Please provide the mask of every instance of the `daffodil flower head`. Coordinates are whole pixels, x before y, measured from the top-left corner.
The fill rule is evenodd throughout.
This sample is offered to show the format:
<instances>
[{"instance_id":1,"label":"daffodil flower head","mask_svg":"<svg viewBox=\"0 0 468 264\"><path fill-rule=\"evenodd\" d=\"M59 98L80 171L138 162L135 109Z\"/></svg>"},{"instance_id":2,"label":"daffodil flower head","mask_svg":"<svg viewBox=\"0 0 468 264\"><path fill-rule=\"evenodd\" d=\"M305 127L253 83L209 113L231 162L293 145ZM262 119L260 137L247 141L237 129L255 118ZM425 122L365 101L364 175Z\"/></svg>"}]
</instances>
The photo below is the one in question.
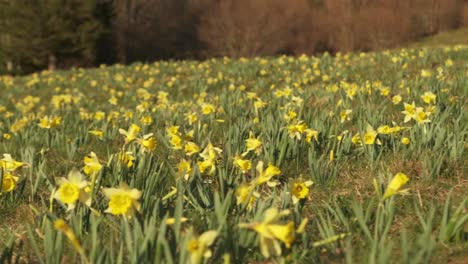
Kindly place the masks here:
<instances>
[{"instance_id":1,"label":"daffodil flower head","mask_svg":"<svg viewBox=\"0 0 468 264\"><path fill-rule=\"evenodd\" d=\"M77 252L83 256L84 252L78 239L70 226L62 219L57 219L54 223L54 228L64 233L65 235L69 240Z\"/></svg>"},{"instance_id":2,"label":"daffodil flower head","mask_svg":"<svg viewBox=\"0 0 468 264\"><path fill-rule=\"evenodd\" d=\"M429 118L430 113L425 111L424 110L422 107L418 107L417 106L416 111L413 117L415 121L419 124L431 122L431 121Z\"/></svg>"},{"instance_id":3,"label":"daffodil flower head","mask_svg":"<svg viewBox=\"0 0 468 264\"><path fill-rule=\"evenodd\" d=\"M9 172L7 171L3 174L2 181L2 186L1 191L4 192L10 192L14 190L19 179L19 177L13 175Z\"/></svg>"},{"instance_id":4,"label":"daffodil flower head","mask_svg":"<svg viewBox=\"0 0 468 264\"><path fill-rule=\"evenodd\" d=\"M290 138L296 138L299 140L301 139L302 135L306 130L307 129L307 125L303 122L305 121L298 121L297 123L293 124L287 126L287 128Z\"/></svg>"},{"instance_id":5,"label":"daffodil flower head","mask_svg":"<svg viewBox=\"0 0 468 264\"><path fill-rule=\"evenodd\" d=\"M104 136L104 132L101 130L91 130L87 132L95 136L99 139L102 140Z\"/></svg>"},{"instance_id":6,"label":"daffodil flower head","mask_svg":"<svg viewBox=\"0 0 468 264\"><path fill-rule=\"evenodd\" d=\"M409 177L403 173L400 172L394 175L394 176L387 187L383 196L383 200L393 196L398 193L403 192L404 194L405 190L401 190L401 188L409 181Z\"/></svg>"},{"instance_id":7,"label":"daffodil flower head","mask_svg":"<svg viewBox=\"0 0 468 264\"><path fill-rule=\"evenodd\" d=\"M256 138L252 132L249 133L249 138L245 140L246 144L247 151L243 153L242 154L243 157L247 155L250 151L254 151L258 156L261 152L262 143L259 138L260 137Z\"/></svg>"},{"instance_id":8,"label":"daffodil flower head","mask_svg":"<svg viewBox=\"0 0 468 264\"><path fill-rule=\"evenodd\" d=\"M405 145L408 145L410 142L410 138L406 137L402 137L401 139L401 143Z\"/></svg>"},{"instance_id":9,"label":"daffodil flower head","mask_svg":"<svg viewBox=\"0 0 468 264\"><path fill-rule=\"evenodd\" d=\"M340 112L340 122L343 123L346 121L347 121L351 120L350 113L351 115L352 111L351 109L347 109Z\"/></svg>"},{"instance_id":10,"label":"daffodil flower head","mask_svg":"<svg viewBox=\"0 0 468 264\"><path fill-rule=\"evenodd\" d=\"M222 152L223 151L219 148L215 147L210 143L209 143L202 152L201 154L200 152L200 157L201 157L205 160L212 160L214 161Z\"/></svg>"},{"instance_id":11,"label":"daffodil flower head","mask_svg":"<svg viewBox=\"0 0 468 264\"><path fill-rule=\"evenodd\" d=\"M234 165L240 169L241 169L242 173L246 173L249 171L250 171L252 165L250 160L246 159L242 159L242 157L238 155L237 154L234 158L233 163Z\"/></svg>"},{"instance_id":12,"label":"daffodil flower head","mask_svg":"<svg viewBox=\"0 0 468 264\"><path fill-rule=\"evenodd\" d=\"M204 258L208 258L212 256L212 252L209 247L213 244L217 237L219 233L215 230L210 230L205 232L198 237L194 236L191 240L189 240L187 245L187 249L190 255L190 264L200 264Z\"/></svg>"},{"instance_id":13,"label":"daffodil flower head","mask_svg":"<svg viewBox=\"0 0 468 264\"><path fill-rule=\"evenodd\" d=\"M134 124L132 124L127 131L123 129L119 129L119 133L123 135L125 138L125 144L127 144L135 140L141 130L141 129L138 125Z\"/></svg>"},{"instance_id":14,"label":"daffodil flower head","mask_svg":"<svg viewBox=\"0 0 468 264\"><path fill-rule=\"evenodd\" d=\"M421 97L423 101L427 104L435 104L436 100L436 96L437 97L434 93L430 92L425 92Z\"/></svg>"},{"instance_id":15,"label":"daffodil flower head","mask_svg":"<svg viewBox=\"0 0 468 264\"><path fill-rule=\"evenodd\" d=\"M416 111L416 106L414 101L412 104L410 104L404 103L404 111L401 112L404 114L405 114L404 121L404 123L406 123L412 119L413 118L414 118Z\"/></svg>"},{"instance_id":16,"label":"daffodil flower head","mask_svg":"<svg viewBox=\"0 0 468 264\"><path fill-rule=\"evenodd\" d=\"M306 142L310 143L312 140L313 139L317 142L318 142L318 138L319 132L313 129L309 128L308 128L306 129L305 130L306 138Z\"/></svg>"},{"instance_id":17,"label":"daffodil flower head","mask_svg":"<svg viewBox=\"0 0 468 264\"><path fill-rule=\"evenodd\" d=\"M87 206L91 206L91 198L88 186L89 184L86 180L84 175L74 168L68 174L67 178L62 177L58 179L59 186L57 190L54 194L54 198L67 205L69 211L75 208L77 201L79 201Z\"/></svg>"},{"instance_id":18,"label":"daffodil flower head","mask_svg":"<svg viewBox=\"0 0 468 264\"><path fill-rule=\"evenodd\" d=\"M184 159L182 159L177 165L177 175L180 176L178 177L183 176L184 180L186 180L187 181L190 177L192 171L192 167L191 162L188 161Z\"/></svg>"},{"instance_id":19,"label":"daffodil flower head","mask_svg":"<svg viewBox=\"0 0 468 264\"><path fill-rule=\"evenodd\" d=\"M98 172L99 173L102 168L102 166L99 161L96 154L93 152L89 152L91 153L84 157L84 161L85 165L83 169L85 173L86 174L90 176L96 176Z\"/></svg>"},{"instance_id":20,"label":"daffodil flower head","mask_svg":"<svg viewBox=\"0 0 468 264\"><path fill-rule=\"evenodd\" d=\"M142 194L142 192L134 188L130 189L126 183L122 183L119 188L104 188L103 191L104 194L109 200L108 208L104 211L116 215L122 215L127 217L131 217L134 213L140 209L140 204L138 201Z\"/></svg>"},{"instance_id":21,"label":"daffodil flower head","mask_svg":"<svg viewBox=\"0 0 468 264\"><path fill-rule=\"evenodd\" d=\"M298 203L301 200L307 199L307 198L309 194L309 187L313 185L313 181L309 181L295 180L291 185L291 191L293 203L294 204Z\"/></svg>"},{"instance_id":22,"label":"daffodil flower head","mask_svg":"<svg viewBox=\"0 0 468 264\"><path fill-rule=\"evenodd\" d=\"M4 152L3 157L0 161L0 168L8 172L13 172L17 170L17 169L27 165L27 163L22 162L14 160L10 154L5 153Z\"/></svg>"},{"instance_id":23,"label":"daffodil flower head","mask_svg":"<svg viewBox=\"0 0 468 264\"><path fill-rule=\"evenodd\" d=\"M282 171L277 167L269 163L266 169L264 171L264 165L263 161L259 161L256 166L256 170L258 174L256 180L254 181L255 185L260 185L264 183L268 183L268 186L272 187L276 186L279 183L275 181L271 181L272 177L279 175Z\"/></svg>"},{"instance_id":24,"label":"daffodil flower head","mask_svg":"<svg viewBox=\"0 0 468 264\"><path fill-rule=\"evenodd\" d=\"M182 139L179 135L175 134L169 134L170 136L170 142L172 146L173 149L178 150L182 149L183 144Z\"/></svg>"},{"instance_id":25,"label":"daffodil flower head","mask_svg":"<svg viewBox=\"0 0 468 264\"><path fill-rule=\"evenodd\" d=\"M399 104L402 100L402 99L401 95L396 95L392 97L392 103L395 105Z\"/></svg>"},{"instance_id":26,"label":"daffodil flower head","mask_svg":"<svg viewBox=\"0 0 468 264\"><path fill-rule=\"evenodd\" d=\"M197 113L193 112L188 112L190 113L186 113L185 116L186 120L188 121L189 125L191 125L197 121L198 119Z\"/></svg>"},{"instance_id":27,"label":"daffodil flower head","mask_svg":"<svg viewBox=\"0 0 468 264\"><path fill-rule=\"evenodd\" d=\"M202 103L201 106L202 112L204 115L208 115L215 112L216 109L214 105L209 103Z\"/></svg>"},{"instance_id":28,"label":"daffodil flower head","mask_svg":"<svg viewBox=\"0 0 468 264\"><path fill-rule=\"evenodd\" d=\"M129 168L133 167L134 164L136 159L132 151L129 151L125 152L120 152L119 155L119 161L126 165L128 169Z\"/></svg>"},{"instance_id":29,"label":"daffodil flower head","mask_svg":"<svg viewBox=\"0 0 468 264\"><path fill-rule=\"evenodd\" d=\"M156 140L152 133L147 134L142 136L144 137L137 139L137 141L140 145L142 147L142 151L145 152L150 152L155 150L156 146Z\"/></svg>"},{"instance_id":30,"label":"daffodil flower head","mask_svg":"<svg viewBox=\"0 0 468 264\"><path fill-rule=\"evenodd\" d=\"M241 205L247 203L247 209L249 210L253 209L254 204L256 200L261 196L258 192L254 191L255 186L248 184L244 183L239 186L236 191L236 199L237 205Z\"/></svg>"},{"instance_id":31,"label":"daffodil flower head","mask_svg":"<svg viewBox=\"0 0 468 264\"><path fill-rule=\"evenodd\" d=\"M190 141L188 143L187 141L184 147L184 148L186 155L190 157L191 156L201 151L200 147L195 143Z\"/></svg>"},{"instance_id":32,"label":"daffodil flower head","mask_svg":"<svg viewBox=\"0 0 468 264\"><path fill-rule=\"evenodd\" d=\"M55 117L44 116L46 117L41 118L39 122L38 126L42 128L48 129L56 127L61 123L61 118L59 117L53 116Z\"/></svg>"},{"instance_id":33,"label":"daffodil flower head","mask_svg":"<svg viewBox=\"0 0 468 264\"><path fill-rule=\"evenodd\" d=\"M201 173L205 173L205 171L209 169L208 174L213 174L216 168L215 165L215 161L211 159L205 159L207 160L199 161L198 160L197 164Z\"/></svg>"},{"instance_id":34,"label":"daffodil flower head","mask_svg":"<svg viewBox=\"0 0 468 264\"><path fill-rule=\"evenodd\" d=\"M240 224L240 228L248 228L253 230L257 232L260 236L260 249L263 256L267 258L271 256L281 256L281 247L280 242L283 242L287 248L290 248L294 240L295 236L294 223L291 221L285 224L280 222L280 218L281 218L290 214L289 210L278 211L276 208L271 208L266 210L264 214L263 221L259 223L258 222L250 223L244 223Z\"/></svg>"},{"instance_id":35,"label":"daffodil flower head","mask_svg":"<svg viewBox=\"0 0 468 264\"><path fill-rule=\"evenodd\" d=\"M373 145L374 143L381 144L379 140L377 138L378 132L374 130L372 126L370 125L368 125L364 134L362 140L366 145Z\"/></svg>"}]
</instances>

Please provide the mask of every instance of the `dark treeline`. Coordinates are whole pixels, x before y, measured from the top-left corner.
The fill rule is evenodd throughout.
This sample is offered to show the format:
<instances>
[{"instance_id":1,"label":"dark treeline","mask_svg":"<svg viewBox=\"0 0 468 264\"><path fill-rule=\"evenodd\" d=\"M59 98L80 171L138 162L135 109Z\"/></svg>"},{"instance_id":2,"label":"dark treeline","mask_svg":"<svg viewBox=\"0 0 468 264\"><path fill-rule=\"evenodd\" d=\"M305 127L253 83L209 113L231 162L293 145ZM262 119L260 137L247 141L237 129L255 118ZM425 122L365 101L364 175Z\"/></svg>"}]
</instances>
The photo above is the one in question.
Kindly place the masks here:
<instances>
[{"instance_id":1,"label":"dark treeline","mask_svg":"<svg viewBox=\"0 0 468 264\"><path fill-rule=\"evenodd\" d=\"M330 52L359 50L364 51L387 48L439 32L468 25L468 0L462 0L173 0L0 0L0 73L25 73L43 69L66 68L74 66L93 66L101 64L126 63L164 59L201 59L216 56L245 57L281 54L310 54L326 51Z\"/></svg>"}]
</instances>

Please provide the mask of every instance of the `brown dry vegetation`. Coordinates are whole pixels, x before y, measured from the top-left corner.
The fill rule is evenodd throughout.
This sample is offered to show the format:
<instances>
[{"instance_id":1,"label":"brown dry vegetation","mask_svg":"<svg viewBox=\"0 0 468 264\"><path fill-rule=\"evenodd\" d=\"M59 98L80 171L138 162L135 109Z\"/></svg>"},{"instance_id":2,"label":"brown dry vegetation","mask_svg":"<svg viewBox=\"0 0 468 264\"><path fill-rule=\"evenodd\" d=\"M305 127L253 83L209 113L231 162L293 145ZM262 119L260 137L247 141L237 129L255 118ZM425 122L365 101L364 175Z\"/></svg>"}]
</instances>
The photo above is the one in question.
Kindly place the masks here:
<instances>
[{"instance_id":1,"label":"brown dry vegetation","mask_svg":"<svg viewBox=\"0 0 468 264\"><path fill-rule=\"evenodd\" d=\"M119 56L122 62L153 58L173 58L194 57L203 58L216 56L245 57L281 54L309 54L326 51L363 51L389 48L440 32L468 25L468 1L462 0L291 0L287 1L275 0L182 0L178 1L156 0L135 1L129 0L118 0L122 3L116 12L117 16L114 30L117 32Z\"/></svg>"}]
</instances>

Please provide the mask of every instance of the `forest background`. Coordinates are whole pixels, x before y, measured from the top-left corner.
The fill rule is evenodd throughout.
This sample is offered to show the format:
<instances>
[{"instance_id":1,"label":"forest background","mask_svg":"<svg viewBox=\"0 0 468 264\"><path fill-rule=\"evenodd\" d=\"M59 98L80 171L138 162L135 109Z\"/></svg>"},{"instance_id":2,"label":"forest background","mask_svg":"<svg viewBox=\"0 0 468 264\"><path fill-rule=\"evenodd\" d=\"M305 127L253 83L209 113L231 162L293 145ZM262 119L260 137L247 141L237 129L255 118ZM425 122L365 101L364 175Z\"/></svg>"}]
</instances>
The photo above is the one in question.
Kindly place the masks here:
<instances>
[{"instance_id":1,"label":"forest background","mask_svg":"<svg viewBox=\"0 0 468 264\"><path fill-rule=\"evenodd\" d=\"M159 60L205 59L219 56L240 57L268 56L280 54L292 55L357 51L381 50L404 45L409 42L444 31L468 26L468 0L254 0L34 0L0 0L0 74L23 74L46 69L67 69L73 67L91 67L103 64L127 64L137 61L149 62Z\"/></svg>"}]
</instances>

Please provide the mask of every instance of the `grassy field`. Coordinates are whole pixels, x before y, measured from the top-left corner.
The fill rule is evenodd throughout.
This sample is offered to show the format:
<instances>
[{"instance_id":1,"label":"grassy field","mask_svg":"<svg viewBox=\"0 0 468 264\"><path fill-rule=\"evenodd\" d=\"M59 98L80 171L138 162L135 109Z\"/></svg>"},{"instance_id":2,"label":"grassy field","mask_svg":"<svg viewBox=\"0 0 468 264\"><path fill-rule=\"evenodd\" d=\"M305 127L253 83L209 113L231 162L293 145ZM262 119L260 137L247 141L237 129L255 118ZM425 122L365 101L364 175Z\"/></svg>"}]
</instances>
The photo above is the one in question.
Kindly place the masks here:
<instances>
[{"instance_id":1,"label":"grassy field","mask_svg":"<svg viewBox=\"0 0 468 264\"><path fill-rule=\"evenodd\" d=\"M0 77L0 142L2 191L0 195L0 262L49 263L426 263L462 263L468 260L467 137L468 46L447 46L438 48L418 48L372 53L244 59L215 59L203 62L185 61L101 67L97 69L44 72L25 77Z\"/></svg>"}]
</instances>

